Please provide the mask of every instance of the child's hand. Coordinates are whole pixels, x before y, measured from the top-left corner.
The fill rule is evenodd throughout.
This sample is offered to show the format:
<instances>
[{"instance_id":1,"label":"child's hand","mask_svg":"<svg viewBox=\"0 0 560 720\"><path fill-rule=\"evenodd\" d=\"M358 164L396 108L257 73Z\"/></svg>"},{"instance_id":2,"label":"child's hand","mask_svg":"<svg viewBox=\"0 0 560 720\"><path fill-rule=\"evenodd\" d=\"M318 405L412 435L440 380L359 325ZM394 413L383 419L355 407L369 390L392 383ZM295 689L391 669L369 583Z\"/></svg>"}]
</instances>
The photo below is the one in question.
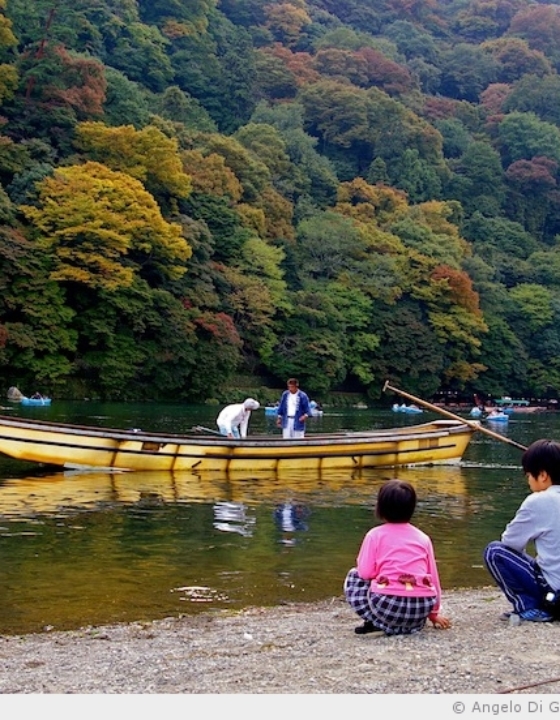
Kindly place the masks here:
<instances>
[{"instance_id":1,"label":"child's hand","mask_svg":"<svg viewBox=\"0 0 560 720\"><path fill-rule=\"evenodd\" d=\"M431 620L432 623L435 629L449 629L451 626L451 621L447 618L441 615L437 615L434 619Z\"/></svg>"}]
</instances>

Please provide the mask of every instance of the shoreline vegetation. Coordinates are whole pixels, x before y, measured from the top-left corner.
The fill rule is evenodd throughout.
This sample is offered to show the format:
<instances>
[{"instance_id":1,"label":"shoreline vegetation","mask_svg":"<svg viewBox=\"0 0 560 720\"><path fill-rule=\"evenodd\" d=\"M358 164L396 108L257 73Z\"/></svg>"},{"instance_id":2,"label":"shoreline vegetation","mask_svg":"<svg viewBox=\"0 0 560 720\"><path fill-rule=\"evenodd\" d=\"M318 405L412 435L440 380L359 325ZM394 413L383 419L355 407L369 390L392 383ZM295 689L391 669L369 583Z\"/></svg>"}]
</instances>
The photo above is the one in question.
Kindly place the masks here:
<instances>
[{"instance_id":1,"label":"shoreline vegetation","mask_svg":"<svg viewBox=\"0 0 560 720\"><path fill-rule=\"evenodd\" d=\"M498 617L510 607L497 587L444 591L442 610L453 622L450 630L436 630L429 623L422 632L412 636L357 635L352 631L360 622L341 596L310 604L301 603L274 607L249 607L240 612L223 611L151 621L83 628L71 631L47 631L37 634L0 636L0 694L458 694L557 694L560 690L560 623L523 623L516 627Z\"/></svg>"}]
</instances>

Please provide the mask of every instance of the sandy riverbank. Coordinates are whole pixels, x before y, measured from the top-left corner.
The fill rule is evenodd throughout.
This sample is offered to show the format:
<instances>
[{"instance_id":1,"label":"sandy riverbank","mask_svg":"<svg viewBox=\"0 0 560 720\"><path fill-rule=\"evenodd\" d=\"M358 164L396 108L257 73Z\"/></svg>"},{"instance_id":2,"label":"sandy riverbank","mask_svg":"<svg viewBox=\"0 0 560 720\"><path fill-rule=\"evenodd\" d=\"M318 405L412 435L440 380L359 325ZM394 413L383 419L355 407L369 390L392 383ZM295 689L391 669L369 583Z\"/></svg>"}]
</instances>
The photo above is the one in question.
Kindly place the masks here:
<instances>
[{"instance_id":1,"label":"sandy riverbank","mask_svg":"<svg viewBox=\"0 0 560 720\"><path fill-rule=\"evenodd\" d=\"M496 588L445 593L444 610L454 624L447 632L428 627L417 635L396 637L355 635L353 629L359 622L340 596L317 604L301 604L270 608L252 608L239 612L207 613L152 622L86 628L76 631L0 637L0 693L157 694L192 693L386 694L433 693L538 693L555 694L560 692L560 623L544 624L525 623L516 628L499 620L499 614L510 608Z\"/></svg>"}]
</instances>

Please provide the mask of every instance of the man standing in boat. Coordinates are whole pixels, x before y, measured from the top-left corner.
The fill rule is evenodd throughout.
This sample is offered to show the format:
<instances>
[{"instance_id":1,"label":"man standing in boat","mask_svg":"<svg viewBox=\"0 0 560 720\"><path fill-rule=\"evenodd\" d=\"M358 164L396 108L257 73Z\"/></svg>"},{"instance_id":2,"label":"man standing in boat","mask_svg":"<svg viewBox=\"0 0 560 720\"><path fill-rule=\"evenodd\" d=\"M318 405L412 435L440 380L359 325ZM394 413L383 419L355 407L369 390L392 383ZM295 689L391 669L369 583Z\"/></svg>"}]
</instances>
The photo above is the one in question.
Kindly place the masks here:
<instances>
[{"instance_id":1,"label":"man standing in boat","mask_svg":"<svg viewBox=\"0 0 560 720\"><path fill-rule=\"evenodd\" d=\"M306 393L300 389L298 380L294 378L290 378L287 382L287 390L283 392L277 412L277 426L282 428L284 439L297 438L303 438L305 434L305 424L310 414L310 410L309 399Z\"/></svg>"}]
</instances>

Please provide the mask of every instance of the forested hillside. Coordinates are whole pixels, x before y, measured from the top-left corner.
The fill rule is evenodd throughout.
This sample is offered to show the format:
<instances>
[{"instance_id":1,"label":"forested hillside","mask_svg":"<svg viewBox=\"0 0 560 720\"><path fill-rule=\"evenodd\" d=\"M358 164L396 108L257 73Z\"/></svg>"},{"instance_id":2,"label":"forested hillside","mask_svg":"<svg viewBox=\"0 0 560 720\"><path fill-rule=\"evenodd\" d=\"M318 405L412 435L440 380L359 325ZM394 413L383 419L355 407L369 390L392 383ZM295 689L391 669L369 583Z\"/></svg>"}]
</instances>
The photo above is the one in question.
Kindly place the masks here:
<instances>
[{"instance_id":1,"label":"forested hillside","mask_svg":"<svg viewBox=\"0 0 560 720\"><path fill-rule=\"evenodd\" d=\"M377 399L386 378L426 397L440 390L557 398L560 381L560 5L523 0L0 0L0 374L6 387L17 384L58 394L124 399L133 397L196 400L219 396L238 374L258 376L263 384L278 386L294 374L316 398L334 390L361 392Z\"/></svg>"}]
</instances>

